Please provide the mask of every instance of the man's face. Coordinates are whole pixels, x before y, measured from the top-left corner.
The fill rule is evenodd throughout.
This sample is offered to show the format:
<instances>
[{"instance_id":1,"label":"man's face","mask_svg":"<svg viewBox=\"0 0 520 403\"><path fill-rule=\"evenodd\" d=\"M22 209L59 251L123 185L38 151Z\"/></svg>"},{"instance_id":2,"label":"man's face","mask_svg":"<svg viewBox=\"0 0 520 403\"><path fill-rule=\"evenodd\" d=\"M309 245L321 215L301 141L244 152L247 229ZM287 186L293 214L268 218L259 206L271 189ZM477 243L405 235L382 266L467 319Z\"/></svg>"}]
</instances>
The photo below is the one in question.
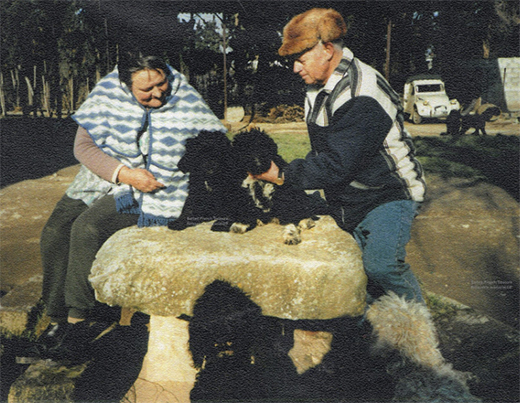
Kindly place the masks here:
<instances>
[{"instance_id":1,"label":"man's face","mask_svg":"<svg viewBox=\"0 0 520 403\"><path fill-rule=\"evenodd\" d=\"M331 56L330 49L326 47L323 43L319 42L314 47L302 53L295 55L294 61L293 72L299 74L305 83L309 85L324 85L330 76L331 61Z\"/></svg>"},{"instance_id":2,"label":"man's face","mask_svg":"<svg viewBox=\"0 0 520 403\"><path fill-rule=\"evenodd\" d=\"M169 91L169 83L166 74L161 70L147 70L138 71L132 74L132 92L139 103L146 107L155 108L161 107L164 103Z\"/></svg>"}]
</instances>

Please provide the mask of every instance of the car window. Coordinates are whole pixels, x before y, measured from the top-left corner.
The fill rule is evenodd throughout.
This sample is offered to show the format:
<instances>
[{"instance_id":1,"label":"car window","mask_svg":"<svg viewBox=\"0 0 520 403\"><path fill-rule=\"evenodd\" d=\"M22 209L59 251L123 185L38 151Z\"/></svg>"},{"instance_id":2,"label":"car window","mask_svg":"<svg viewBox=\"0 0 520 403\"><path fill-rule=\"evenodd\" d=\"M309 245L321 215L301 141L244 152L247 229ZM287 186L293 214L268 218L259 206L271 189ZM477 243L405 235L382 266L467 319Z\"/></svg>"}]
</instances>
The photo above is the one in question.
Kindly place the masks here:
<instances>
[{"instance_id":1,"label":"car window","mask_svg":"<svg viewBox=\"0 0 520 403\"><path fill-rule=\"evenodd\" d=\"M421 85L418 85L417 87L417 91L418 93L429 92L438 92L442 91L442 85L440 84L425 84Z\"/></svg>"}]
</instances>

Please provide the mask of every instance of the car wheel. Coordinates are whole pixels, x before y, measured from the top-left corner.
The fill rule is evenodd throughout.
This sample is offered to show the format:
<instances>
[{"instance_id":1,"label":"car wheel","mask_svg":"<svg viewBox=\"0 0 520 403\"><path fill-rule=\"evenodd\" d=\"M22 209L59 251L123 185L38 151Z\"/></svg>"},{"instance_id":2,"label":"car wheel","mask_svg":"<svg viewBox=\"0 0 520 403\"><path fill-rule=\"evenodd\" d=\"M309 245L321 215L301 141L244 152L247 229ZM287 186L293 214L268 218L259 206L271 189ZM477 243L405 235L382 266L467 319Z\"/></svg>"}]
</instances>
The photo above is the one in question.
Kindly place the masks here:
<instances>
[{"instance_id":1,"label":"car wheel","mask_svg":"<svg viewBox=\"0 0 520 403\"><path fill-rule=\"evenodd\" d=\"M412 120L414 124L421 124L422 120L422 118L419 114L416 108L415 107L412 116Z\"/></svg>"}]
</instances>

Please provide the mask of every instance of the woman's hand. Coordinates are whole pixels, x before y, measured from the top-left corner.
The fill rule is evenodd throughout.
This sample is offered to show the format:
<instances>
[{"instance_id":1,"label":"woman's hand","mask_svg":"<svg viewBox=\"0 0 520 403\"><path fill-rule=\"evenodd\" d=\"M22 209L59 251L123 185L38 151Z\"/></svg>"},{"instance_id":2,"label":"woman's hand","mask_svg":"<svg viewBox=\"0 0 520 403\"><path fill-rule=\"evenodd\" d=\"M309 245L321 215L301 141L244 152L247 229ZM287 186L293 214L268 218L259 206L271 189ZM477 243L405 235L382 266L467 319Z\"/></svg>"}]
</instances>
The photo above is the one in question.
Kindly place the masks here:
<instances>
[{"instance_id":1,"label":"woman's hand","mask_svg":"<svg viewBox=\"0 0 520 403\"><path fill-rule=\"evenodd\" d=\"M142 192L149 193L165 187L165 185L157 181L152 173L145 169L138 168L134 169L131 169L127 167L122 167L118 175L118 180L123 183L127 184L133 187Z\"/></svg>"}]
</instances>

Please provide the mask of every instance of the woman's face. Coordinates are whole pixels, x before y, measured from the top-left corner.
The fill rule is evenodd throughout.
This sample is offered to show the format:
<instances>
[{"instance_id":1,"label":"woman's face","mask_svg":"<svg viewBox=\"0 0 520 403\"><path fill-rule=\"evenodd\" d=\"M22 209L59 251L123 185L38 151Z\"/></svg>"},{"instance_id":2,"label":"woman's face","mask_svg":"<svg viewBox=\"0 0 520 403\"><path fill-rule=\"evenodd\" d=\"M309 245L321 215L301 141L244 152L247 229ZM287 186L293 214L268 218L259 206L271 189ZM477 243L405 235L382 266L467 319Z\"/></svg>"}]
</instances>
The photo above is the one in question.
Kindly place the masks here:
<instances>
[{"instance_id":1,"label":"woman's face","mask_svg":"<svg viewBox=\"0 0 520 403\"><path fill-rule=\"evenodd\" d=\"M132 92L139 103L146 107L153 108L159 108L164 104L169 92L169 83L166 74L161 70L156 70L144 69L136 72L132 74Z\"/></svg>"}]
</instances>

